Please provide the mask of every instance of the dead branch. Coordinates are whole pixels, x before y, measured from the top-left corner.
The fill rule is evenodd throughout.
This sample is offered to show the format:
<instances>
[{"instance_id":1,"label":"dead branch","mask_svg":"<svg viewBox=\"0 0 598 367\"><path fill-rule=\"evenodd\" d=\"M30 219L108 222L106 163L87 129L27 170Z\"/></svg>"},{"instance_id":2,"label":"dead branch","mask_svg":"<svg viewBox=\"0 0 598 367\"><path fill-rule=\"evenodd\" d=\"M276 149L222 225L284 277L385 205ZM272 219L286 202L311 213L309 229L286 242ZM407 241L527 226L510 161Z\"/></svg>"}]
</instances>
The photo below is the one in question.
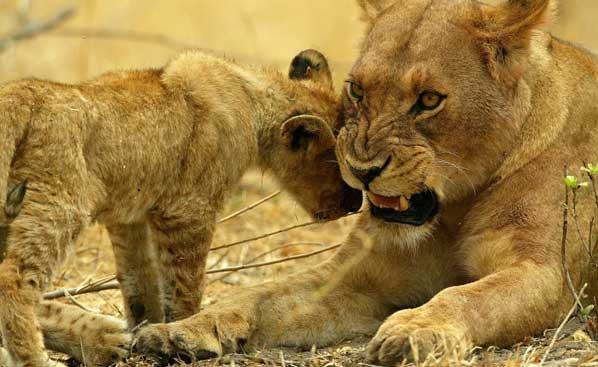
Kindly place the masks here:
<instances>
[{"instance_id":1,"label":"dead branch","mask_svg":"<svg viewBox=\"0 0 598 367\"><path fill-rule=\"evenodd\" d=\"M262 253L256 256L250 260L245 263L250 264L268 255L286 248L298 246L318 246L323 247L328 246L322 243L300 242L290 243L279 246ZM212 279L209 283L211 284L225 279L238 271L232 271L227 274L225 274L217 278Z\"/></svg>"},{"instance_id":2,"label":"dead branch","mask_svg":"<svg viewBox=\"0 0 598 367\"><path fill-rule=\"evenodd\" d=\"M308 222L292 226L251 238L242 240L227 244L214 247L211 248L210 251L215 251L232 247L247 243L254 242L266 238L270 237L297 229L326 223L331 222L337 219L329 221L316 221ZM362 213L361 212L351 213L345 216L345 218Z\"/></svg>"},{"instance_id":3,"label":"dead branch","mask_svg":"<svg viewBox=\"0 0 598 367\"><path fill-rule=\"evenodd\" d=\"M92 38L114 40L122 40L134 42L156 44L170 49L179 51L186 49L198 49L197 45L182 42L167 36L150 32L123 30L100 28L66 28L53 33L52 36L68 37L75 38Z\"/></svg>"},{"instance_id":4,"label":"dead branch","mask_svg":"<svg viewBox=\"0 0 598 367\"><path fill-rule=\"evenodd\" d=\"M205 274L213 274L227 272L232 272L274 265L286 262L312 257L316 255L334 250L340 247L341 243L336 245L332 245L321 249L306 253L286 257L264 262L248 264L225 268L209 270ZM109 277L104 279L100 282L96 282L84 287L57 290L50 292L44 294L43 298L47 300L55 299L64 297L70 294L72 296L109 290L119 289L119 283L115 281L116 277Z\"/></svg>"},{"instance_id":5,"label":"dead branch","mask_svg":"<svg viewBox=\"0 0 598 367\"><path fill-rule=\"evenodd\" d=\"M312 257L319 254L334 250L340 247L342 244L336 244L321 249L306 253L285 257L282 258L264 262L249 264L226 268L218 269L214 269L205 273L212 274L226 272L230 272L268 266L282 263L290 261Z\"/></svg>"},{"instance_id":6,"label":"dead branch","mask_svg":"<svg viewBox=\"0 0 598 367\"><path fill-rule=\"evenodd\" d=\"M225 217L220 219L217 223L219 224L224 223L237 217L253 209L274 198L279 195L281 192L280 190L275 192L244 208Z\"/></svg>"},{"instance_id":7,"label":"dead branch","mask_svg":"<svg viewBox=\"0 0 598 367\"><path fill-rule=\"evenodd\" d=\"M593 265L597 265L592 251L592 244L589 242L591 238L587 243L580 229L577 209L577 189L573 189L573 204L572 209L573 215L573 219L576 231L578 238L582 245L586 250L590 259L590 261Z\"/></svg>"},{"instance_id":8,"label":"dead branch","mask_svg":"<svg viewBox=\"0 0 598 367\"><path fill-rule=\"evenodd\" d=\"M558 328L555 333L548 347L541 360L539 365L542 366L548 356L550 352L557 340L559 335L562 330L577 308L578 306L577 301L583 296L584 292L588 285L587 282L580 290L579 294L575 294L576 301L571 308Z\"/></svg>"},{"instance_id":9,"label":"dead branch","mask_svg":"<svg viewBox=\"0 0 598 367\"><path fill-rule=\"evenodd\" d=\"M0 38L0 52L4 51L7 47L13 43L37 36L42 33L50 31L58 26L74 15L76 8L75 6L70 6L60 11L48 20L40 22L30 22L21 29L12 34Z\"/></svg>"},{"instance_id":10,"label":"dead branch","mask_svg":"<svg viewBox=\"0 0 598 367\"><path fill-rule=\"evenodd\" d=\"M568 268L566 251L567 245L568 222L569 206L569 187L565 184L565 201L563 207L563 225L562 232L561 251L561 255L562 267L563 275L567 283L568 287L572 294L578 307L582 308L581 301L577 298L577 294L570 276L570 273ZM564 171L564 177L568 177L568 168L569 167L565 166Z\"/></svg>"}]
</instances>

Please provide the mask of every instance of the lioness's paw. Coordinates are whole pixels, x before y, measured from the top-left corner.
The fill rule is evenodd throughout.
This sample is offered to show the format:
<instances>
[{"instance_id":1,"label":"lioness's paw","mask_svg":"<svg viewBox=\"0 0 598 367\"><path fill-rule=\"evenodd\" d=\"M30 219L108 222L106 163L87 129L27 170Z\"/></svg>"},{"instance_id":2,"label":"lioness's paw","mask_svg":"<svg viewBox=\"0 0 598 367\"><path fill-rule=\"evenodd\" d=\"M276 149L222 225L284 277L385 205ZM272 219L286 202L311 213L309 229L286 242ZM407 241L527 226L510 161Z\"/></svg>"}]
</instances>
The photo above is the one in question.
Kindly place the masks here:
<instances>
[{"instance_id":1,"label":"lioness's paw","mask_svg":"<svg viewBox=\"0 0 598 367\"><path fill-rule=\"evenodd\" d=\"M240 350L246 342L249 335L249 324L238 314L234 312L225 312L219 314L203 313L184 320L168 324L158 324L150 325L138 331L135 338L134 345L135 351L143 354L156 356L164 360L178 357L185 359L198 360L216 357L228 352L235 352Z\"/></svg>"},{"instance_id":2,"label":"lioness's paw","mask_svg":"<svg viewBox=\"0 0 598 367\"><path fill-rule=\"evenodd\" d=\"M222 355L222 348L216 336L208 331L203 333L195 335L189 330L182 328L178 328L173 324L155 324L143 328L136 334L134 342L134 348L136 352L146 355L155 356L164 361L168 361L175 358L180 358L184 360L198 360L212 358Z\"/></svg>"},{"instance_id":3,"label":"lioness's paw","mask_svg":"<svg viewBox=\"0 0 598 367\"><path fill-rule=\"evenodd\" d=\"M372 362L392 366L403 361L422 363L431 355L442 354L455 348L461 348L466 346L464 338L454 328L441 326L437 323L427 322L422 322L406 317L401 317L400 313L386 320L368 346L368 359Z\"/></svg>"}]
</instances>

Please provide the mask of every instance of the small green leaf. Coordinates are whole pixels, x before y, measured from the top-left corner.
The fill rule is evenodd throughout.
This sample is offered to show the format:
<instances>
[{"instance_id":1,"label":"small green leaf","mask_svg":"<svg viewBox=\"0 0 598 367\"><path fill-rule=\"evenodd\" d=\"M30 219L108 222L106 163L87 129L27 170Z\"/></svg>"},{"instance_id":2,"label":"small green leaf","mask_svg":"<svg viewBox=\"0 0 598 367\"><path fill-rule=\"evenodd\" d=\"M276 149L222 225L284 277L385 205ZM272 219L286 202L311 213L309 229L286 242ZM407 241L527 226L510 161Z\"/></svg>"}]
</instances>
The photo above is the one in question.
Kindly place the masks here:
<instances>
[{"instance_id":1,"label":"small green leaf","mask_svg":"<svg viewBox=\"0 0 598 367\"><path fill-rule=\"evenodd\" d=\"M577 189L578 187L578 181L577 177L573 176L566 176L565 179L565 183L569 188L573 189Z\"/></svg>"},{"instance_id":2,"label":"small green leaf","mask_svg":"<svg viewBox=\"0 0 598 367\"><path fill-rule=\"evenodd\" d=\"M591 314L595 307L595 305L591 304L583 308L580 312L580 313L583 318L587 318Z\"/></svg>"},{"instance_id":3,"label":"small green leaf","mask_svg":"<svg viewBox=\"0 0 598 367\"><path fill-rule=\"evenodd\" d=\"M587 173L591 176L598 176L598 164L587 164L587 166L581 168L582 171Z\"/></svg>"}]
</instances>

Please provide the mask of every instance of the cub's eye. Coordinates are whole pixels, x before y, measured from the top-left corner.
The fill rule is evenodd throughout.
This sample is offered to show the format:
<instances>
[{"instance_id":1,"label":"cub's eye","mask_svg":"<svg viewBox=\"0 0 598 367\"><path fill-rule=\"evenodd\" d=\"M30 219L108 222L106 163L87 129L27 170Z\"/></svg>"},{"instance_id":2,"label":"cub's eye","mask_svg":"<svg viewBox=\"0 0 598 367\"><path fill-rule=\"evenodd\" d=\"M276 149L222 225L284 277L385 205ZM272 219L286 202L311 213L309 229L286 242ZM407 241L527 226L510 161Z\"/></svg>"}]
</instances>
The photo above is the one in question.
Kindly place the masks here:
<instances>
[{"instance_id":1,"label":"cub's eye","mask_svg":"<svg viewBox=\"0 0 598 367\"><path fill-rule=\"evenodd\" d=\"M355 101L355 102L359 102L363 99L364 95L364 91L362 87L355 83L351 81L348 81L347 84L348 93L351 99Z\"/></svg>"},{"instance_id":2,"label":"cub's eye","mask_svg":"<svg viewBox=\"0 0 598 367\"><path fill-rule=\"evenodd\" d=\"M426 91L421 93L416 104L413 107L412 111L416 113L420 113L426 111L430 111L434 110L440 106L442 102L446 99L447 96L435 91Z\"/></svg>"}]
</instances>

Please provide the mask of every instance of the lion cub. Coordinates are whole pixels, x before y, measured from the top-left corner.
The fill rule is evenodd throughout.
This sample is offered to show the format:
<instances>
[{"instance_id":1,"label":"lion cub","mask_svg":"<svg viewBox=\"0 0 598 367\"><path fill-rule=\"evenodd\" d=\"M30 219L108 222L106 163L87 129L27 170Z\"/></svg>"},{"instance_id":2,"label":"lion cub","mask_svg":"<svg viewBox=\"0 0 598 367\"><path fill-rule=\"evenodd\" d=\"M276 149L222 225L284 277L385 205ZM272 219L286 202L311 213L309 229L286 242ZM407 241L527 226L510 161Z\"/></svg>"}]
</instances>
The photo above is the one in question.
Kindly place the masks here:
<instances>
[{"instance_id":1,"label":"lion cub","mask_svg":"<svg viewBox=\"0 0 598 367\"><path fill-rule=\"evenodd\" d=\"M95 220L105 224L111 236L129 328L143 321L160 322L176 320L198 313L204 280L204 268L217 216L228 193L250 166L255 165L271 171L309 213L318 219L332 219L358 209L361 203L361 194L348 188L341 179L334 155L335 138L333 127L337 120L338 106L326 60L319 52L308 50L298 55L293 62L288 78L275 71L246 67L202 52L188 52L178 57L162 69L111 73L88 83L68 85L38 80L25 80L6 84L0 88L0 114L4 130L0 138L0 192L6 192L7 181L28 182L26 196L19 214L8 228L4 260L0 266L0 331L4 346L14 366L45 366L51 364L44 349L41 327L44 331L48 347L62 344L48 339L61 325L51 323L49 311L53 306L57 317L67 319L64 307L39 302L41 291L47 287L83 229ZM109 353L110 340L104 340L100 346L107 356L96 356L92 345L85 353L86 360L99 364L110 363L116 352ZM52 330L45 330L45 325L54 325ZM40 323L35 316L47 318ZM122 352L122 344L114 348Z\"/></svg>"}]
</instances>

